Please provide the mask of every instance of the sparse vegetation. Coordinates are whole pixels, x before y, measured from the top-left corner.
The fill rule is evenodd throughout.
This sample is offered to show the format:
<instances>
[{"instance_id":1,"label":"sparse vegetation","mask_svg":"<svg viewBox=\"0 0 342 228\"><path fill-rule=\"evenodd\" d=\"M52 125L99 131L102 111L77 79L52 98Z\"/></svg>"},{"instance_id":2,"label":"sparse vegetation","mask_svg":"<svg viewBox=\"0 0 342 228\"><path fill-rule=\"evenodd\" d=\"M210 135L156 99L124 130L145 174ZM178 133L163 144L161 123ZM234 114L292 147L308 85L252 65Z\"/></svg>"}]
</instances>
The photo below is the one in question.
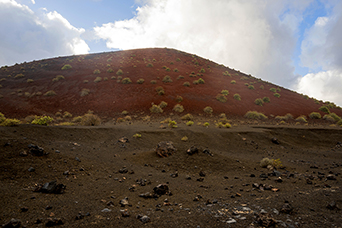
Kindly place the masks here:
<instances>
[{"instance_id":1,"label":"sparse vegetation","mask_svg":"<svg viewBox=\"0 0 342 228\"><path fill-rule=\"evenodd\" d=\"M156 80L151 80L150 83L152 84L156 84Z\"/></svg>"},{"instance_id":2,"label":"sparse vegetation","mask_svg":"<svg viewBox=\"0 0 342 228\"><path fill-rule=\"evenodd\" d=\"M198 84L205 84L205 81L201 78L200 78L197 80Z\"/></svg>"},{"instance_id":3,"label":"sparse vegetation","mask_svg":"<svg viewBox=\"0 0 342 228\"><path fill-rule=\"evenodd\" d=\"M226 96L222 94L218 94L216 97L217 100L223 103L227 102L227 100Z\"/></svg>"},{"instance_id":4,"label":"sparse vegetation","mask_svg":"<svg viewBox=\"0 0 342 228\"><path fill-rule=\"evenodd\" d=\"M184 107L182 105L178 104L176 104L173 109L173 111L177 112L181 112L180 113L184 111Z\"/></svg>"},{"instance_id":5,"label":"sparse vegetation","mask_svg":"<svg viewBox=\"0 0 342 228\"><path fill-rule=\"evenodd\" d=\"M72 68L73 67L69 64L65 64L61 69L63 70L67 70Z\"/></svg>"},{"instance_id":6,"label":"sparse vegetation","mask_svg":"<svg viewBox=\"0 0 342 228\"><path fill-rule=\"evenodd\" d=\"M133 138L141 138L141 134L137 133L133 135Z\"/></svg>"},{"instance_id":7,"label":"sparse vegetation","mask_svg":"<svg viewBox=\"0 0 342 228\"><path fill-rule=\"evenodd\" d=\"M177 79L177 80L184 79L184 76L180 75L179 75Z\"/></svg>"},{"instance_id":8,"label":"sparse vegetation","mask_svg":"<svg viewBox=\"0 0 342 228\"><path fill-rule=\"evenodd\" d=\"M107 68L107 73L113 73L115 71L111 68L109 68L108 70Z\"/></svg>"},{"instance_id":9,"label":"sparse vegetation","mask_svg":"<svg viewBox=\"0 0 342 228\"><path fill-rule=\"evenodd\" d=\"M163 109L163 108L167 107L168 104L166 103L168 102L162 101L161 102L159 105L159 107Z\"/></svg>"},{"instance_id":10,"label":"sparse vegetation","mask_svg":"<svg viewBox=\"0 0 342 228\"><path fill-rule=\"evenodd\" d=\"M56 77L52 79L53 82L57 82L58 81L63 80L66 78L62 75L57 75Z\"/></svg>"},{"instance_id":11,"label":"sparse vegetation","mask_svg":"<svg viewBox=\"0 0 342 228\"><path fill-rule=\"evenodd\" d=\"M202 125L205 127L209 127L211 125L207 122L206 122Z\"/></svg>"},{"instance_id":12,"label":"sparse vegetation","mask_svg":"<svg viewBox=\"0 0 342 228\"><path fill-rule=\"evenodd\" d=\"M96 83L101 82L102 81L102 77L96 77L94 81Z\"/></svg>"},{"instance_id":13,"label":"sparse vegetation","mask_svg":"<svg viewBox=\"0 0 342 228\"><path fill-rule=\"evenodd\" d=\"M203 111L208 114L212 114L213 113L213 109L209 106L208 106L204 108Z\"/></svg>"},{"instance_id":14,"label":"sparse vegetation","mask_svg":"<svg viewBox=\"0 0 342 228\"><path fill-rule=\"evenodd\" d=\"M185 115L180 118L183 120L193 120L193 116L192 115L188 113L188 114Z\"/></svg>"},{"instance_id":15,"label":"sparse vegetation","mask_svg":"<svg viewBox=\"0 0 342 228\"><path fill-rule=\"evenodd\" d=\"M236 81L235 80L231 80L230 84L231 83L232 84L236 84Z\"/></svg>"},{"instance_id":16,"label":"sparse vegetation","mask_svg":"<svg viewBox=\"0 0 342 228\"><path fill-rule=\"evenodd\" d=\"M153 64L151 63L149 63L145 66L149 67L153 67Z\"/></svg>"},{"instance_id":17,"label":"sparse vegetation","mask_svg":"<svg viewBox=\"0 0 342 228\"><path fill-rule=\"evenodd\" d=\"M248 88L249 89L254 90L255 89L253 85L249 85Z\"/></svg>"},{"instance_id":18,"label":"sparse vegetation","mask_svg":"<svg viewBox=\"0 0 342 228\"><path fill-rule=\"evenodd\" d=\"M264 101L260 98L257 98L254 103L257 105L262 106L263 106Z\"/></svg>"},{"instance_id":19,"label":"sparse vegetation","mask_svg":"<svg viewBox=\"0 0 342 228\"><path fill-rule=\"evenodd\" d=\"M90 112L87 113L81 117L81 119L80 124L84 126L96 126L101 124L101 118L96 115L92 113L88 113Z\"/></svg>"},{"instance_id":20,"label":"sparse vegetation","mask_svg":"<svg viewBox=\"0 0 342 228\"><path fill-rule=\"evenodd\" d=\"M156 86L156 91L158 94L159 95L164 95L165 93L164 89L162 88L164 87L159 86L157 88Z\"/></svg>"},{"instance_id":21,"label":"sparse vegetation","mask_svg":"<svg viewBox=\"0 0 342 228\"><path fill-rule=\"evenodd\" d=\"M264 103L270 103L270 98L269 97L265 97L262 99Z\"/></svg>"},{"instance_id":22,"label":"sparse vegetation","mask_svg":"<svg viewBox=\"0 0 342 228\"><path fill-rule=\"evenodd\" d=\"M66 111L63 113L63 118L71 118L72 116L72 114L70 112Z\"/></svg>"},{"instance_id":23,"label":"sparse vegetation","mask_svg":"<svg viewBox=\"0 0 342 228\"><path fill-rule=\"evenodd\" d=\"M143 84L144 83L144 79L140 78L142 79L138 79L137 82L137 84Z\"/></svg>"},{"instance_id":24,"label":"sparse vegetation","mask_svg":"<svg viewBox=\"0 0 342 228\"><path fill-rule=\"evenodd\" d=\"M36 117L32 120L31 124L42 125L48 125L55 120L52 117L48 116L34 116Z\"/></svg>"},{"instance_id":25,"label":"sparse vegetation","mask_svg":"<svg viewBox=\"0 0 342 228\"><path fill-rule=\"evenodd\" d=\"M98 69L95 69L93 72L93 74L100 74L102 72Z\"/></svg>"},{"instance_id":26,"label":"sparse vegetation","mask_svg":"<svg viewBox=\"0 0 342 228\"><path fill-rule=\"evenodd\" d=\"M268 166L277 167L275 168L281 167L283 166L280 160L281 159L275 159L263 158L260 162L260 166L264 168L267 168Z\"/></svg>"},{"instance_id":27,"label":"sparse vegetation","mask_svg":"<svg viewBox=\"0 0 342 228\"><path fill-rule=\"evenodd\" d=\"M256 111L248 111L245 115L246 118L251 119L260 120L264 120L268 118L267 116L262 113L260 113Z\"/></svg>"},{"instance_id":28,"label":"sparse vegetation","mask_svg":"<svg viewBox=\"0 0 342 228\"><path fill-rule=\"evenodd\" d=\"M222 75L227 76L231 76L228 71L226 71L222 73L224 74Z\"/></svg>"},{"instance_id":29,"label":"sparse vegetation","mask_svg":"<svg viewBox=\"0 0 342 228\"><path fill-rule=\"evenodd\" d=\"M27 83L31 83L35 81L32 79L27 79ZM1 85L0 87L1 89Z\"/></svg>"},{"instance_id":30,"label":"sparse vegetation","mask_svg":"<svg viewBox=\"0 0 342 228\"><path fill-rule=\"evenodd\" d=\"M321 119L321 114L317 112L313 112L309 114L309 118L312 119Z\"/></svg>"},{"instance_id":31,"label":"sparse vegetation","mask_svg":"<svg viewBox=\"0 0 342 228\"><path fill-rule=\"evenodd\" d=\"M173 82L170 76L166 75L163 79L162 81L165 83L172 83Z\"/></svg>"},{"instance_id":32,"label":"sparse vegetation","mask_svg":"<svg viewBox=\"0 0 342 228\"><path fill-rule=\"evenodd\" d=\"M233 96L235 100L241 101L241 96L238 94L234 94L234 96Z\"/></svg>"},{"instance_id":33,"label":"sparse vegetation","mask_svg":"<svg viewBox=\"0 0 342 228\"><path fill-rule=\"evenodd\" d=\"M171 128L177 128L178 126L177 127L177 122L172 120L171 119L168 123L168 126Z\"/></svg>"},{"instance_id":34,"label":"sparse vegetation","mask_svg":"<svg viewBox=\"0 0 342 228\"><path fill-rule=\"evenodd\" d=\"M330 114L330 111L328 107L326 106L322 106L318 109L321 111L325 113Z\"/></svg>"},{"instance_id":35,"label":"sparse vegetation","mask_svg":"<svg viewBox=\"0 0 342 228\"><path fill-rule=\"evenodd\" d=\"M222 94L226 96L229 95L229 91L227 90L222 90L221 93Z\"/></svg>"},{"instance_id":36,"label":"sparse vegetation","mask_svg":"<svg viewBox=\"0 0 342 228\"><path fill-rule=\"evenodd\" d=\"M177 102L179 103L183 101L183 97L178 95L177 94L176 101Z\"/></svg>"},{"instance_id":37,"label":"sparse vegetation","mask_svg":"<svg viewBox=\"0 0 342 228\"><path fill-rule=\"evenodd\" d=\"M273 95L278 98L281 96L279 93L274 93Z\"/></svg>"},{"instance_id":38,"label":"sparse vegetation","mask_svg":"<svg viewBox=\"0 0 342 228\"><path fill-rule=\"evenodd\" d=\"M299 122L307 123L307 120L305 116L300 116L295 119L298 123Z\"/></svg>"},{"instance_id":39,"label":"sparse vegetation","mask_svg":"<svg viewBox=\"0 0 342 228\"><path fill-rule=\"evenodd\" d=\"M130 78L126 77L127 78L123 78L121 82L123 84L131 84L132 82Z\"/></svg>"},{"instance_id":40,"label":"sparse vegetation","mask_svg":"<svg viewBox=\"0 0 342 228\"><path fill-rule=\"evenodd\" d=\"M6 127L16 126L20 124L21 122L20 120L16 119L12 119L6 118L5 120L0 123L0 126L8 126Z\"/></svg>"},{"instance_id":41,"label":"sparse vegetation","mask_svg":"<svg viewBox=\"0 0 342 228\"><path fill-rule=\"evenodd\" d=\"M188 87L190 87L190 82L185 82L184 81L183 86Z\"/></svg>"},{"instance_id":42,"label":"sparse vegetation","mask_svg":"<svg viewBox=\"0 0 342 228\"><path fill-rule=\"evenodd\" d=\"M90 92L90 90L85 88L83 88L80 93L81 98L82 97L88 95Z\"/></svg>"},{"instance_id":43,"label":"sparse vegetation","mask_svg":"<svg viewBox=\"0 0 342 228\"><path fill-rule=\"evenodd\" d=\"M123 75L123 72L120 68L116 73L116 75L121 76L119 75Z\"/></svg>"},{"instance_id":44,"label":"sparse vegetation","mask_svg":"<svg viewBox=\"0 0 342 228\"><path fill-rule=\"evenodd\" d=\"M264 86L262 84L259 88L263 90L264 88Z\"/></svg>"},{"instance_id":45,"label":"sparse vegetation","mask_svg":"<svg viewBox=\"0 0 342 228\"><path fill-rule=\"evenodd\" d=\"M25 77L24 74L20 73L18 74L13 78L21 78Z\"/></svg>"},{"instance_id":46,"label":"sparse vegetation","mask_svg":"<svg viewBox=\"0 0 342 228\"><path fill-rule=\"evenodd\" d=\"M231 128L231 124L229 123L218 122L216 125L218 128Z\"/></svg>"},{"instance_id":47,"label":"sparse vegetation","mask_svg":"<svg viewBox=\"0 0 342 228\"><path fill-rule=\"evenodd\" d=\"M51 90L49 91L48 91L43 95L45 96L49 96L47 97L54 96L56 95L55 91Z\"/></svg>"},{"instance_id":48,"label":"sparse vegetation","mask_svg":"<svg viewBox=\"0 0 342 228\"><path fill-rule=\"evenodd\" d=\"M160 106L153 104L151 108L150 107L150 112L153 113L163 113L163 110Z\"/></svg>"},{"instance_id":49,"label":"sparse vegetation","mask_svg":"<svg viewBox=\"0 0 342 228\"><path fill-rule=\"evenodd\" d=\"M181 141L185 142L188 141L188 137L186 136L185 136L181 138Z\"/></svg>"},{"instance_id":50,"label":"sparse vegetation","mask_svg":"<svg viewBox=\"0 0 342 228\"><path fill-rule=\"evenodd\" d=\"M194 123L194 122L190 120L191 121L186 122L187 127L188 126L192 126Z\"/></svg>"},{"instance_id":51,"label":"sparse vegetation","mask_svg":"<svg viewBox=\"0 0 342 228\"><path fill-rule=\"evenodd\" d=\"M277 93L276 88L270 88L270 91L274 93L276 93L276 91Z\"/></svg>"}]
</instances>

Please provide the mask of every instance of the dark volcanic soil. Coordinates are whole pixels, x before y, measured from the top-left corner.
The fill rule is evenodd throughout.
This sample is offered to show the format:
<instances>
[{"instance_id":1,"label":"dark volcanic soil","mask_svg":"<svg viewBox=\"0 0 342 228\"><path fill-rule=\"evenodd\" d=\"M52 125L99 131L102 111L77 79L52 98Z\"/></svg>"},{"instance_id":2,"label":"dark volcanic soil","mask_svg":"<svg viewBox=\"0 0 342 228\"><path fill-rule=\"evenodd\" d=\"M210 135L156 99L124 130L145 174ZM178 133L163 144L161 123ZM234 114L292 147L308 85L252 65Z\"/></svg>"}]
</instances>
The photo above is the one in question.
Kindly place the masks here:
<instances>
[{"instance_id":1,"label":"dark volcanic soil","mask_svg":"<svg viewBox=\"0 0 342 228\"><path fill-rule=\"evenodd\" d=\"M342 145L342 129L325 128L258 126L240 126L229 129L208 128L197 126L188 127L181 123L176 129L159 129L159 123L135 123L131 125L124 124L108 127L51 127L24 125L0 128L0 159L1 197L0 224L7 224L12 218L20 220L24 227L44 227L49 219L60 218L62 224L57 227L246 227L257 227L258 217L269 218L268 222L274 222L280 227L341 227L342 195L341 191ZM66 186L64 193L60 194L34 192L35 187L54 180ZM172 141L178 151L167 158L159 158L154 151L159 141ZM279 159L285 167L276 172L260 167L259 162L264 157ZM171 193L155 198L144 199L138 195L148 192L152 193L155 186L163 183L167 184ZM29 151L28 144L39 145L48 155L36 156L29 153L26 157L19 154L24 151ZM192 145L209 149L213 156L200 152L190 156L185 151ZM150 222L144 223L136 216L145 215L150 218ZM128 197L128 205L120 206L120 200ZM128 143L117 142L123 135L129 139ZM134 133L140 133L142 138L133 138ZM276 137L280 144L275 144L270 140ZM187 136L189 140L185 142L181 141L182 136ZM254 184L265 184L264 190ZM280 209L285 205L289 206L289 211ZM128 213L129 217L124 217L121 213ZM31 167L35 168L32 172L27 170ZM270 185L273 190L267 190Z\"/></svg>"}]
</instances>

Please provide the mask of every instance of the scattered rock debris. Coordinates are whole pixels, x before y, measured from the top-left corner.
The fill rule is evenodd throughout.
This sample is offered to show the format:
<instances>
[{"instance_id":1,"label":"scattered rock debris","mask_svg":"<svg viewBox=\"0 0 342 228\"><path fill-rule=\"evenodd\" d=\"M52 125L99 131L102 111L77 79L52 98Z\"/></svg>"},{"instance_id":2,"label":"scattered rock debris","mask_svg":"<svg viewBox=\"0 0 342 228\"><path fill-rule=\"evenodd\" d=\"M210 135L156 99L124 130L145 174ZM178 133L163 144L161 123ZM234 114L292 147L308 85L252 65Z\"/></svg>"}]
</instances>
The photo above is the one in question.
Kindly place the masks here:
<instances>
[{"instance_id":1,"label":"scattered rock debris","mask_svg":"<svg viewBox=\"0 0 342 228\"><path fill-rule=\"evenodd\" d=\"M158 156L163 157L167 157L175 153L176 152L176 148L174 147L173 142L169 141L162 141L157 144L156 152Z\"/></svg>"}]
</instances>

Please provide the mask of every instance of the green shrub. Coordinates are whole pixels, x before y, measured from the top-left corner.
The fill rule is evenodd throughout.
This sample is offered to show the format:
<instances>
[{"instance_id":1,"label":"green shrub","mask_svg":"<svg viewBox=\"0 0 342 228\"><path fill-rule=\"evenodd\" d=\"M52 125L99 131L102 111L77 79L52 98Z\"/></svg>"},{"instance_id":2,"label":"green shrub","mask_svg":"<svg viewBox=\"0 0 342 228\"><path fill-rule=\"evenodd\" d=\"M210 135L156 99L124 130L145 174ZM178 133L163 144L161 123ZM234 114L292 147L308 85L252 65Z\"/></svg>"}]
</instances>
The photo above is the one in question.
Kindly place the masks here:
<instances>
[{"instance_id":1,"label":"green shrub","mask_svg":"<svg viewBox=\"0 0 342 228\"><path fill-rule=\"evenodd\" d=\"M194 123L194 122L190 120L191 121L186 122L187 127L188 126L192 126Z\"/></svg>"},{"instance_id":2,"label":"green shrub","mask_svg":"<svg viewBox=\"0 0 342 228\"><path fill-rule=\"evenodd\" d=\"M233 80L229 83L234 84L236 84L236 82L237 81Z\"/></svg>"},{"instance_id":3,"label":"green shrub","mask_svg":"<svg viewBox=\"0 0 342 228\"><path fill-rule=\"evenodd\" d=\"M108 77L104 77L103 80L106 81L108 80Z\"/></svg>"},{"instance_id":4,"label":"green shrub","mask_svg":"<svg viewBox=\"0 0 342 228\"><path fill-rule=\"evenodd\" d=\"M21 122L20 120L16 119L9 119L7 118L3 121L2 121L0 125L3 126L16 126L20 124Z\"/></svg>"},{"instance_id":5,"label":"green shrub","mask_svg":"<svg viewBox=\"0 0 342 228\"><path fill-rule=\"evenodd\" d=\"M249 89L254 90L255 89L253 85L249 85L248 88Z\"/></svg>"},{"instance_id":6,"label":"green shrub","mask_svg":"<svg viewBox=\"0 0 342 228\"><path fill-rule=\"evenodd\" d=\"M70 112L66 111L65 111L63 115L63 118L71 118L72 116L72 114Z\"/></svg>"},{"instance_id":7,"label":"green shrub","mask_svg":"<svg viewBox=\"0 0 342 228\"><path fill-rule=\"evenodd\" d=\"M173 82L170 76L166 75L163 79L162 81L165 83L169 83Z\"/></svg>"},{"instance_id":8,"label":"green shrub","mask_svg":"<svg viewBox=\"0 0 342 228\"><path fill-rule=\"evenodd\" d=\"M299 122L307 123L307 120L305 116L300 116L295 119L298 123Z\"/></svg>"},{"instance_id":9,"label":"green shrub","mask_svg":"<svg viewBox=\"0 0 342 228\"><path fill-rule=\"evenodd\" d=\"M202 125L205 127L209 127L210 124L207 122L206 122Z\"/></svg>"},{"instance_id":10,"label":"green shrub","mask_svg":"<svg viewBox=\"0 0 342 228\"><path fill-rule=\"evenodd\" d=\"M27 83L31 83L35 81L32 79L27 79ZM1 85L0 88L2 87Z\"/></svg>"},{"instance_id":11,"label":"green shrub","mask_svg":"<svg viewBox=\"0 0 342 228\"><path fill-rule=\"evenodd\" d=\"M82 118L80 124L84 126L96 126L101 124L101 119L97 115L90 113L88 113L84 115L80 118Z\"/></svg>"},{"instance_id":12,"label":"green shrub","mask_svg":"<svg viewBox=\"0 0 342 228\"><path fill-rule=\"evenodd\" d=\"M101 82L102 81L102 77L96 77L94 81L96 83Z\"/></svg>"},{"instance_id":13,"label":"green shrub","mask_svg":"<svg viewBox=\"0 0 342 228\"><path fill-rule=\"evenodd\" d=\"M176 68L175 67L174 72L178 72L180 71Z\"/></svg>"},{"instance_id":14,"label":"green shrub","mask_svg":"<svg viewBox=\"0 0 342 228\"><path fill-rule=\"evenodd\" d=\"M185 136L180 139L184 142L188 141L188 137L186 136Z\"/></svg>"},{"instance_id":15,"label":"green shrub","mask_svg":"<svg viewBox=\"0 0 342 228\"><path fill-rule=\"evenodd\" d=\"M203 73L205 73L205 69L203 68L198 72Z\"/></svg>"},{"instance_id":16,"label":"green shrub","mask_svg":"<svg viewBox=\"0 0 342 228\"><path fill-rule=\"evenodd\" d=\"M248 86L249 86L249 83L246 83L243 85Z\"/></svg>"},{"instance_id":17,"label":"green shrub","mask_svg":"<svg viewBox=\"0 0 342 228\"><path fill-rule=\"evenodd\" d=\"M330 111L328 107L326 106L322 106L318 109L321 111L325 113L330 114Z\"/></svg>"},{"instance_id":18,"label":"green shrub","mask_svg":"<svg viewBox=\"0 0 342 228\"><path fill-rule=\"evenodd\" d=\"M264 89L264 86L262 85L258 88L263 89Z\"/></svg>"},{"instance_id":19,"label":"green shrub","mask_svg":"<svg viewBox=\"0 0 342 228\"><path fill-rule=\"evenodd\" d=\"M194 80L193 83L194 85L198 85L199 84L198 80Z\"/></svg>"},{"instance_id":20,"label":"green shrub","mask_svg":"<svg viewBox=\"0 0 342 228\"><path fill-rule=\"evenodd\" d=\"M102 72L98 69L95 69L93 72L93 74L100 74Z\"/></svg>"},{"instance_id":21,"label":"green shrub","mask_svg":"<svg viewBox=\"0 0 342 228\"><path fill-rule=\"evenodd\" d=\"M227 90L222 90L221 93L222 94L226 96L229 95L229 91Z\"/></svg>"},{"instance_id":22,"label":"green shrub","mask_svg":"<svg viewBox=\"0 0 342 228\"><path fill-rule=\"evenodd\" d=\"M176 60L177 62L181 61L180 58L177 58Z\"/></svg>"},{"instance_id":23,"label":"green shrub","mask_svg":"<svg viewBox=\"0 0 342 228\"><path fill-rule=\"evenodd\" d=\"M270 98L269 97L265 97L261 100L263 100L263 102L268 103L270 103Z\"/></svg>"},{"instance_id":24,"label":"green shrub","mask_svg":"<svg viewBox=\"0 0 342 228\"><path fill-rule=\"evenodd\" d=\"M213 109L209 106L208 106L204 108L203 111L208 114L212 114L213 113Z\"/></svg>"},{"instance_id":25,"label":"green shrub","mask_svg":"<svg viewBox=\"0 0 342 228\"><path fill-rule=\"evenodd\" d=\"M193 120L193 116L192 115L188 113L188 114L185 115L180 118L183 120Z\"/></svg>"},{"instance_id":26,"label":"green shrub","mask_svg":"<svg viewBox=\"0 0 342 228\"><path fill-rule=\"evenodd\" d=\"M153 113L163 113L163 110L160 106L156 105L153 104L151 108L150 107L150 112Z\"/></svg>"},{"instance_id":27,"label":"green shrub","mask_svg":"<svg viewBox=\"0 0 342 228\"><path fill-rule=\"evenodd\" d=\"M176 121L170 120L168 124L169 127L172 128L177 128L178 126L177 127L177 122Z\"/></svg>"},{"instance_id":28,"label":"green shrub","mask_svg":"<svg viewBox=\"0 0 342 228\"><path fill-rule=\"evenodd\" d=\"M127 78L123 78L121 82L123 84L131 84L132 82L130 78L126 77Z\"/></svg>"},{"instance_id":29,"label":"green shrub","mask_svg":"<svg viewBox=\"0 0 342 228\"><path fill-rule=\"evenodd\" d=\"M183 86L190 87L190 83L189 82L185 82L184 81Z\"/></svg>"},{"instance_id":30,"label":"green shrub","mask_svg":"<svg viewBox=\"0 0 342 228\"><path fill-rule=\"evenodd\" d=\"M183 97L178 95L177 94L176 101L177 102L179 103L183 101Z\"/></svg>"},{"instance_id":31,"label":"green shrub","mask_svg":"<svg viewBox=\"0 0 342 228\"><path fill-rule=\"evenodd\" d=\"M335 122L336 121L342 120L341 119L338 115L334 113L330 113L329 116L332 116L330 117L334 118Z\"/></svg>"},{"instance_id":32,"label":"green shrub","mask_svg":"<svg viewBox=\"0 0 342 228\"><path fill-rule=\"evenodd\" d=\"M222 75L227 76L231 76L228 71L226 71L222 73L224 74Z\"/></svg>"},{"instance_id":33,"label":"green shrub","mask_svg":"<svg viewBox=\"0 0 342 228\"><path fill-rule=\"evenodd\" d=\"M123 72L120 68L116 73L116 75L121 76L119 75L123 75Z\"/></svg>"},{"instance_id":34,"label":"green shrub","mask_svg":"<svg viewBox=\"0 0 342 228\"><path fill-rule=\"evenodd\" d=\"M231 128L231 124L229 123L218 122L216 125L218 128Z\"/></svg>"},{"instance_id":35,"label":"green shrub","mask_svg":"<svg viewBox=\"0 0 342 228\"><path fill-rule=\"evenodd\" d=\"M198 84L205 84L205 81L201 78L200 78L197 80Z\"/></svg>"},{"instance_id":36,"label":"green shrub","mask_svg":"<svg viewBox=\"0 0 342 228\"><path fill-rule=\"evenodd\" d=\"M260 98L257 98L254 103L257 105L262 106L263 106L264 101Z\"/></svg>"},{"instance_id":37,"label":"green shrub","mask_svg":"<svg viewBox=\"0 0 342 228\"><path fill-rule=\"evenodd\" d=\"M3 113L0 112L0 123L1 123L6 119Z\"/></svg>"},{"instance_id":38,"label":"green shrub","mask_svg":"<svg viewBox=\"0 0 342 228\"><path fill-rule=\"evenodd\" d=\"M141 138L141 134L137 133L133 135L133 138Z\"/></svg>"},{"instance_id":39,"label":"green shrub","mask_svg":"<svg viewBox=\"0 0 342 228\"><path fill-rule=\"evenodd\" d=\"M161 102L159 105L159 107L163 109L163 108L167 107L168 104L166 103L168 102L162 101Z\"/></svg>"},{"instance_id":40,"label":"green shrub","mask_svg":"<svg viewBox=\"0 0 342 228\"><path fill-rule=\"evenodd\" d=\"M321 119L321 114L317 112L313 112L309 114L309 118L312 119Z\"/></svg>"},{"instance_id":41,"label":"green shrub","mask_svg":"<svg viewBox=\"0 0 342 228\"><path fill-rule=\"evenodd\" d=\"M182 105L178 104L176 104L173 109L173 111L177 112L181 112L180 113L184 111L184 107Z\"/></svg>"},{"instance_id":42,"label":"green shrub","mask_svg":"<svg viewBox=\"0 0 342 228\"><path fill-rule=\"evenodd\" d=\"M223 103L227 102L227 100L226 96L222 94L218 94L216 97L217 100Z\"/></svg>"},{"instance_id":43,"label":"green shrub","mask_svg":"<svg viewBox=\"0 0 342 228\"><path fill-rule=\"evenodd\" d=\"M56 77L52 79L53 82L60 81L60 80L64 80L66 78L62 75L57 75Z\"/></svg>"},{"instance_id":44,"label":"green shrub","mask_svg":"<svg viewBox=\"0 0 342 228\"><path fill-rule=\"evenodd\" d=\"M233 96L235 100L236 100L240 101L241 100L241 96L238 94L234 94L234 96Z\"/></svg>"},{"instance_id":45,"label":"green shrub","mask_svg":"<svg viewBox=\"0 0 342 228\"><path fill-rule=\"evenodd\" d=\"M81 91L80 96L82 97L88 95L90 92L90 90L85 88L84 87Z\"/></svg>"},{"instance_id":46,"label":"green shrub","mask_svg":"<svg viewBox=\"0 0 342 228\"><path fill-rule=\"evenodd\" d=\"M52 117L48 116L35 116L34 120L30 123L32 124L41 125L47 125L54 121L54 119Z\"/></svg>"},{"instance_id":47,"label":"green shrub","mask_svg":"<svg viewBox=\"0 0 342 228\"><path fill-rule=\"evenodd\" d=\"M17 74L14 78L23 78L25 76L21 73Z\"/></svg>"},{"instance_id":48,"label":"green shrub","mask_svg":"<svg viewBox=\"0 0 342 228\"><path fill-rule=\"evenodd\" d=\"M81 123L82 121L82 116L76 116L78 117L74 117L72 120L73 123Z\"/></svg>"},{"instance_id":49,"label":"green shrub","mask_svg":"<svg viewBox=\"0 0 342 228\"><path fill-rule=\"evenodd\" d=\"M268 118L267 116L262 113L260 113L256 111L248 111L245 115L246 118L251 119L260 120L264 120Z\"/></svg>"},{"instance_id":50,"label":"green shrub","mask_svg":"<svg viewBox=\"0 0 342 228\"><path fill-rule=\"evenodd\" d=\"M276 88L270 88L270 91L276 93Z\"/></svg>"},{"instance_id":51,"label":"green shrub","mask_svg":"<svg viewBox=\"0 0 342 228\"><path fill-rule=\"evenodd\" d=\"M144 79L140 78L142 79L138 79L137 82L137 84L143 84L144 83Z\"/></svg>"},{"instance_id":52,"label":"green shrub","mask_svg":"<svg viewBox=\"0 0 342 228\"><path fill-rule=\"evenodd\" d=\"M47 92L43 95L46 96L54 96L57 94L52 90L51 90Z\"/></svg>"},{"instance_id":53,"label":"green shrub","mask_svg":"<svg viewBox=\"0 0 342 228\"><path fill-rule=\"evenodd\" d=\"M73 67L69 64L65 64L61 69L63 70L67 70L72 68Z\"/></svg>"},{"instance_id":54,"label":"green shrub","mask_svg":"<svg viewBox=\"0 0 342 228\"><path fill-rule=\"evenodd\" d=\"M165 93L164 89L162 88L164 87L159 86L157 88L156 86L156 91L158 94L159 95L164 95Z\"/></svg>"},{"instance_id":55,"label":"green shrub","mask_svg":"<svg viewBox=\"0 0 342 228\"><path fill-rule=\"evenodd\" d=\"M108 70L107 68L107 73L113 73L115 71L111 68L109 68Z\"/></svg>"},{"instance_id":56,"label":"green shrub","mask_svg":"<svg viewBox=\"0 0 342 228\"><path fill-rule=\"evenodd\" d=\"M177 79L177 80L184 79L184 76L180 75L179 75Z\"/></svg>"},{"instance_id":57,"label":"green shrub","mask_svg":"<svg viewBox=\"0 0 342 228\"><path fill-rule=\"evenodd\" d=\"M150 83L152 84L156 84L156 80L151 80Z\"/></svg>"},{"instance_id":58,"label":"green shrub","mask_svg":"<svg viewBox=\"0 0 342 228\"><path fill-rule=\"evenodd\" d=\"M327 121L333 122L337 122L336 121L330 114L327 114L323 116L323 119Z\"/></svg>"},{"instance_id":59,"label":"green shrub","mask_svg":"<svg viewBox=\"0 0 342 228\"><path fill-rule=\"evenodd\" d=\"M278 98L281 96L279 93L274 93L273 95Z\"/></svg>"},{"instance_id":60,"label":"green shrub","mask_svg":"<svg viewBox=\"0 0 342 228\"><path fill-rule=\"evenodd\" d=\"M337 124L337 125L342 126L342 119L338 121Z\"/></svg>"},{"instance_id":61,"label":"green shrub","mask_svg":"<svg viewBox=\"0 0 342 228\"><path fill-rule=\"evenodd\" d=\"M145 66L149 67L153 67L153 64L151 63L149 63Z\"/></svg>"}]
</instances>

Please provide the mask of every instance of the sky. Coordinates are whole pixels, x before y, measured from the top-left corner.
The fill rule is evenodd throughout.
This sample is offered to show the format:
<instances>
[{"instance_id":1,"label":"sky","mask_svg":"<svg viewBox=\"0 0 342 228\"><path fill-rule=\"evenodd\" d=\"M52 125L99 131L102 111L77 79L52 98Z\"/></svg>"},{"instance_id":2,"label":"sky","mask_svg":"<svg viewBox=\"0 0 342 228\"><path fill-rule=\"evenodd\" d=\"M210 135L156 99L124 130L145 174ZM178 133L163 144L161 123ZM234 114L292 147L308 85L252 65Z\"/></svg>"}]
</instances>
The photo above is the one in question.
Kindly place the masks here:
<instances>
[{"instance_id":1,"label":"sky","mask_svg":"<svg viewBox=\"0 0 342 228\"><path fill-rule=\"evenodd\" d=\"M310 96L320 100L331 101L342 107L342 0L193 0L0 0L0 66L9 65L59 56L115 51L139 48L166 47L188 52L230 67L278 85Z\"/></svg>"}]
</instances>

